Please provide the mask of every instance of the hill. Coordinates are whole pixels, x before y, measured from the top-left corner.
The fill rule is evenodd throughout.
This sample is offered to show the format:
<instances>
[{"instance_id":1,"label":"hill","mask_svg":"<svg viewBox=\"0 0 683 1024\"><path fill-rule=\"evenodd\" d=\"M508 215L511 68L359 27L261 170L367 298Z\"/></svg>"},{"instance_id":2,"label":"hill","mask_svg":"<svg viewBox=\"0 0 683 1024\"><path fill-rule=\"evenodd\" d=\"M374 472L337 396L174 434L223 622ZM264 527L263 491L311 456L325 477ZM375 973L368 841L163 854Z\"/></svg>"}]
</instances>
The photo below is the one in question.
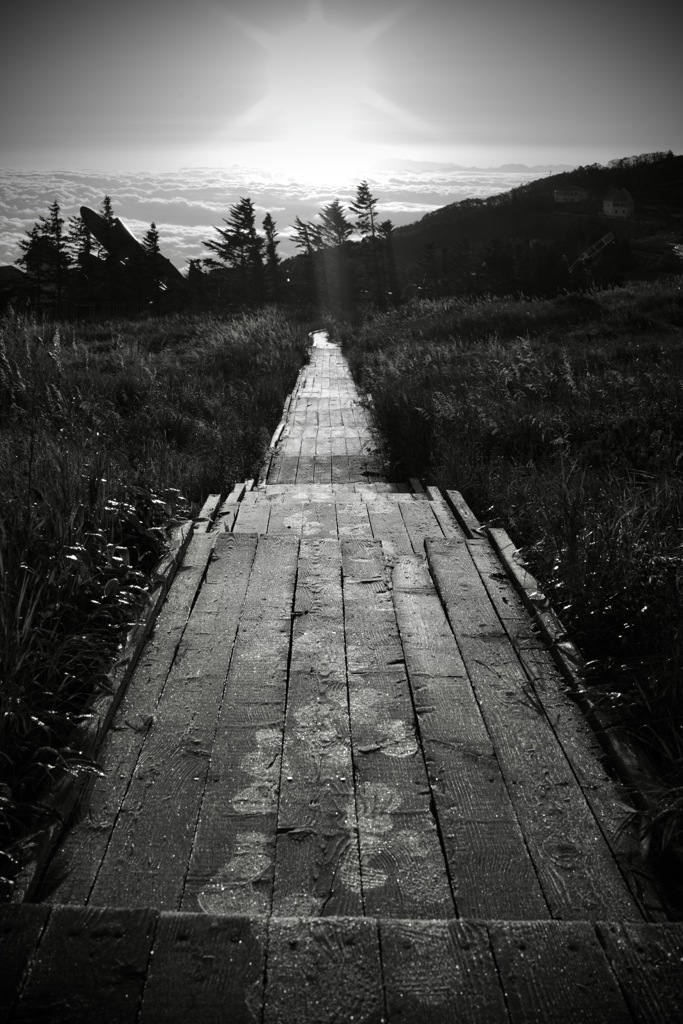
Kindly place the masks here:
<instances>
[{"instance_id":1,"label":"hill","mask_svg":"<svg viewBox=\"0 0 683 1024\"><path fill-rule=\"evenodd\" d=\"M394 254L400 278L434 292L447 293L463 283L463 276L483 278L493 277L491 264L519 261L552 263L558 268L576 260L587 248L610 231L616 239L593 269L596 273L634 279L653 277L681 267L671 247L683 240L683 157L667 153L654 153L612 161L608 166L592 165L552 174L488 199L466 199L429 213L411 225L397 228L394 234ZM604 211L603 202L612 189L627 190L634 206L627 216L608 216Z\"/></svg>"}]
</instances>

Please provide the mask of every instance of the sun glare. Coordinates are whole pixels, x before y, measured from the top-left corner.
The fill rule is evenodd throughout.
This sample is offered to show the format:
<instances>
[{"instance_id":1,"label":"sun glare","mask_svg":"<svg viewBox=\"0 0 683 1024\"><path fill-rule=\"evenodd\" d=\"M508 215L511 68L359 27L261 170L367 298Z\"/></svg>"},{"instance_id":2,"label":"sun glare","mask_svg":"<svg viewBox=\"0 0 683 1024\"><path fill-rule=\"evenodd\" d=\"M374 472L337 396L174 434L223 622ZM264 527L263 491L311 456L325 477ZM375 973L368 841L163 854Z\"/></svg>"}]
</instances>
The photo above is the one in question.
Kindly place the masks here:
<instances>
[{"instance_id":1,"label":"sun glare","mask_svg":"<svg viewBox=\"0 0 683 1024\"><path fill-rule=\"evenodd\" d=\"M367 27L351 31L327 19L318 3L312 2L306 21L293 26L290 32L276 36L238 18L240 29L260 45L264 52L263 95L229 125L229 134L242 134L243 141L257 144L262 154L268 151L279 172L307 181L339 180L363 173L374 147L368 141L369 127L379 117L408 124L410 117L379 95L372 86L368 44L402 16L403 10Z\"/></svg>"}]
</instances>

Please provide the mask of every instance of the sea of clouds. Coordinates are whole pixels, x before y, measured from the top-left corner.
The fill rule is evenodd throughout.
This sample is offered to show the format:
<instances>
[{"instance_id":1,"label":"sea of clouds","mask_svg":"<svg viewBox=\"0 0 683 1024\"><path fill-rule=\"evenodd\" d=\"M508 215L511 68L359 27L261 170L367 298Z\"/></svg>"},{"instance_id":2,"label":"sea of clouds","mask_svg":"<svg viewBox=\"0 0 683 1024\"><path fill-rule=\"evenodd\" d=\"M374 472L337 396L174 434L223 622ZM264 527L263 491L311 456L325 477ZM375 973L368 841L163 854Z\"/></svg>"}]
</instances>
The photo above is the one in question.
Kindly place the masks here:
<instances>
[{"instance_id":1,"label":"sea of clouds","mask_svg":"<svg viewBox=\"0 0 683 1024\"><path fill-rule=\"evenodd\" d=\"M346 207L353 199L358 180L312 185L275 177L267 172L238 166L219 168L189 168L165 172L134 172L0 170L0 265L13 264L21 252L18 242L57 198L65 221L83 205L99 211L104 195L111 196L114 212L140 240L152 221L159 229L162 252L184 271L189 259L209 255L201 240L216 238L215 226L222 227L231 207L242 197L252 198L260 222L268 211L274 219L281 240L280 255L290 256L295 250L292 240L294 219L313 220L322 207L337 197ZM416 221L426 213L462 199L498 194L547 173L549 169L507 170L452 169L449 165L414 166L409 169L384 167L368 174L366 179L379 203L380 220L390 219L396 227Z\"/></svg>"}]
</instances>

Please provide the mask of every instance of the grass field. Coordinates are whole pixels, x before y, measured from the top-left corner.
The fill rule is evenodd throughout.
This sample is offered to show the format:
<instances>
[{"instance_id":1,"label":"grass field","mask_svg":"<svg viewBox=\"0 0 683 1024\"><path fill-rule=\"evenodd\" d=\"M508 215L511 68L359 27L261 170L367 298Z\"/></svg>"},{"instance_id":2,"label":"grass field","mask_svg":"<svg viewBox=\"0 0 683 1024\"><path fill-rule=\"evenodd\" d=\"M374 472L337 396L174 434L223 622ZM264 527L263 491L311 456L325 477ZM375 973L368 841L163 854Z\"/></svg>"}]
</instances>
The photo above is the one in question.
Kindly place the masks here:
<instances>
[{"instance_id":1,"label":"grass field","mask_svg":"<svg viewBox=\"0 0 683 1024\"><path fill-rule=\"evenodd\" d=\"M353 333L345 332L345 348L359 386L372 396L372 407L395 479L415 475L438 486L459 489L484 523L504 526L521 549L588 661L587 681L594 697L637 737L657 764L666 785L658 795L661 815L653 831L659 843L683 846L683 688L681 680L683 601L683 300L679 278L607 291L530 301L501 298L423 301L371 319Z\"/></svg>"},{"instance_id":2,"label":"grass field","mask_svg":"<svg viewBox=\"0 0 683 1024\"><path fill-rule=\"evenodd\" d=\"M83 325L51 324L8 313L0 322L0 879L10 880L28 844L46 819L41 799L50 783L64 773L92 770L78 753L78 726L91 698L103 686L114 655L143 606L150 573L164 549L168 525L193 516L210 492L227 492L233 484L257 474L266 447L307 351L307 327L269 309L229 320L200 316Z\"/></svg>"}]
</instances>

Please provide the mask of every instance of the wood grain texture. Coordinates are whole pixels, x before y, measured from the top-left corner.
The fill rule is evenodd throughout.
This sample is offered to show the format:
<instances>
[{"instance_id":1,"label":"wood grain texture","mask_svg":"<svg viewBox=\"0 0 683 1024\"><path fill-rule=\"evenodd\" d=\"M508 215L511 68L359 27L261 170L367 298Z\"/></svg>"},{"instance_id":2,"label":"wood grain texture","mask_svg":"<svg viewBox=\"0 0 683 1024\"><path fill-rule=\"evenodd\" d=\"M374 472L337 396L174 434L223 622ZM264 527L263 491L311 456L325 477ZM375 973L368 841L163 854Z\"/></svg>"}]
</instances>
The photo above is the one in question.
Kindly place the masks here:
<instances>
[{"instance_id":1,"label":"wood grain texture","mask_svg":"<svg viewBox=\"0 0 683 1024\"><path fill-rule=\"evenodd\" d=\"M469 921L394 921L385 919L380 921L380 933L383 975L386 995L388 1019L393 1024L474 1024L508 1024L509 1020L503 992L492 953L487 929L483 922Z\"/></svg>"},{"instance_id":2,"label":"wood grain texture","mask_svg":"<svg viewBox=\"0 0 683 1024\"><path fill-rule=\"evenodd\" d=\"M356 796L365 912L402 917L418 916L447 917L455 913L444 856L432 810L432 796L422 750L415 729L415 722L402 649L391 596L391 583L380 541L343 541L342 546L344 600L352 742L357 792Z\"/></svg>"},{"instance_id":3,"label":"wood grain texture","mask_svg":"<svg viewBox=\"0 0 683 1024\"><path fill-rule=\"evenodd\" d=\"M43 1021L90 1024L94 1021L115 1024L135 1023L140 1004L158 913L148 909L130 909L55 907L51 913L13 1019L16 1024L36 1024Z\"/></svg>"},{"instance_id":4,"label":"wood grain texture","mask_svg":"<svg viewBox=\"0 0 683 1024\"><path fill-rule=\"evenodd\" d=\"M271 918L268 931L267 982L265 1001L264 1024L322 1024L360 1022L364 1024L381 1024L386 1021L376 921L358 918L314 919L285 919Z\"/></svg>"},{"instance_id":5,"label":"wood grain texture","mask_svg":"<svg viewBox=\"0 0 683 1024\"><path fill-rule=\"evenodd\" d=\"M575 920L625 917L638 920L643 917L626 885L547 718L534 699L532 688L479 576L467 545L487 543L482 541L461 542L427 542L429 564L457 640L530 851L553 916Z\"/></svg>"},{"instance_id":6,"label":"wood grain texture","mask_svg":"<svg viewBox=\"0 0 683 1024\"><path fill-rule=\"evenodd\" d=\"M414 500L400 502L398 506L414 552L420 555L424 555L424 545L426 539L442 539L444 535L438 519L434 513L433 506L428 500L422 500L421 496L417 496Z\"/></svg>"},{"instance_id":7,"label":"wood grain texture","mask_svg":"<svg viewBox=\"0 0 683 1024\"><path fill-rule=\"evenodd\" d=\"M424 559L414 556L403 556L397 560L392 576L395 607L418 724L458 911L463 916L498 918L540 919L550 915L504 779L461 656Z\"/></svg>"},{"instance_id":8,"label":"wood grain texture","mask_svg":"<svg viewBox=\"0 0 683 1024\"><path fill-rule=\"evenodd\" d=\"M279 915L362 915L362 900L349 722L343 618L340 545L334 540L305 539L301 545L298 567L280 797L278 815L275 886L273 912Z\"/></svg>"},{"instance_id":9,"label":"wood grain texture","mask_svg":"<svg viewBox=\"0 0 683 1024\"><path fill-rule=\"evenodd\" d=\"M212 554L216 537L211 534L200 534L193 537L117 712L112 725L105 737L98 758L104 775L94 777L84 791L77 818L65 835L41 885L40 898L50 903L79 904L87 902L108 846L130 782L149 731L153 727L165 686L190 616L191 610Z\"/></svg>"},{"instance_id":10,"label":"wood grain texture","mask_svg":"<svg viewBox=\"0 0 683 1024\"><path fill-rule=\"evenodd\" d=\"M584 1024L632 1024L632 1018L594 930L589 922L496 922L488 925L493 951L505 994L512 1024L565 1024L569 1021Z\"/></svg>"},{"instance_id":11,"label":"wood grain texture","mask_svg":"<svg viewBox=\"0 0 683 1024\"><path fill-rule=\"evenodd\" d=\"M529 615L507 574L502 571L497 555L489 544L471 545L471 553L488 594L506 630L530 681L530 695L543 710L567 759L609 848L643 917L648 920L667 920L651 868L645 859L635 828L629 824L627 808L632 798L605 768L604 752L579 707L573 700L546 644L536 633Z\"/></svg>"},{"instance_id":12,"label":"wood grain texture","mask_svg":"<svg viewBox=\"0 0 683 1024\"><path fill-rule=\"evenodd\" d=\"M266 929L265 920L178 913L162 913L157 927L138 1023L146 1024L175 1021L179 1022L228 1020L232 1024L251 1024L262 1017Z\"/></svg>"},{"instance_id":13,"label":"wood grain texture","mask_svg":"<svg viewBox=\"0 0 683 1024\"><path fill-rule=\"evenodd\" d=\"M622 922L597 924L597 932L609 962L635 1020L641 1024L678 1024L683 1018L683 929L680 924L655 925Z\"/></svg>"},{"instance_id":14,"label":"wood grain texture","mask_svg":"<svg viewBox=\"0 0 683 1024\"><path fill-rule=\"evenodd\" d=\"M202 909L210 913L245 914L271 912L277 815L294 591L299 541L294 537L270 535L260 538L243 607L211 755L207 781L196 830L182 904L184 910Z\"/></svg>"},{"instance_id":15,"label":"wood grain texture","mask_svg":"<svg viewBox=\"0 0 683 1024\"><path fill-rule=\"evenodd\" d=\"M255 537L219 534L205 580L191 614L161 700L147 735L89 900L97 905L157 906L163 909L178 909L206 779L216 722L256 546Z\"/></svg>"}]
</instances>

